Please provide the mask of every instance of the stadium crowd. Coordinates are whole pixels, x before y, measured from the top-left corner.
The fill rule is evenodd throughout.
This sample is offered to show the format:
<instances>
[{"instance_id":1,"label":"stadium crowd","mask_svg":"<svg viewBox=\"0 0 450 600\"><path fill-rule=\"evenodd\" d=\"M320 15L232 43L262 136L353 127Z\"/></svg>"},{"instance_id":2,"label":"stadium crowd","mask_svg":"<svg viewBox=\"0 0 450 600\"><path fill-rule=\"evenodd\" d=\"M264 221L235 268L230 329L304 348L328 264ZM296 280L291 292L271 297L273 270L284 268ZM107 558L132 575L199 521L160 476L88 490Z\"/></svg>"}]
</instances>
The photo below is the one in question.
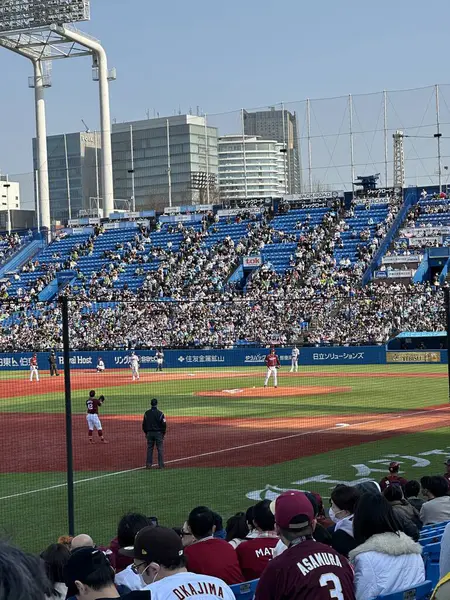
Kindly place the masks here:
<instances>
[{"instance_id":1,"label":"stadium crowd","mask_svg":"<svg viewBox=\"0 0 450 600\"><path fill-rule=\"evenodd\" d=\"M360 280L398 210L398 203L393 203L384 219L374 225L374 235L369 229L361 231L356 260L335 257L335 250L342 246L342 233L352 231L347 221L354 216L354 207L342 212L332 209L324 214L322 222L312 225L307 218L296 226L296 234L273 228L269 212L260 217L244 213L233 218L235 222L245 224L245 235L236 241L228 235L211 245L206 243L217 225L217 215L206 215L199 229L180 224L168 227L168 232L183 236L178 247L172 248L170 238L166 248L151 244L152 231L142 225L132 240L104 251L102 269L87 276L78 267L79 257L92 255L96 241L105 231L97 226L88 239L74 246L66 259L60 261L57 250L53 253L54 262L41 265L35 260L24 266L23 272L37 272L37 278L15 298L8 298L7 284L2 286L0 343L5 350L28 348L36 351L62 348L61 315L58 303L45 304L36 302L39 293L54 277L58 270L72 268L78 273L76 281L60 293L70 298L70 334L73 349L112 349L120 347L232 347L236 343L266 345L273 342L312 345L349 345L382 344L401 330L416 331L442 331L445 327L442 291L437 283L413 284L373 282L362 288ZM243 256L258 254L268 245L294 242L298 245L290 257L287 272L277 271L268 260L246 280L245 285L227 282ZM123 270L130 265L136 266L134 273L143 283L135 291L117 283ZM145 270L146 262L158 260L157 269Z\"/></svg>"},{"instance_id":2,"label":"stadium crowd","mask_svg":"<svg viewBox=\"0 0 450 600\"><path fill-rule=\"evenodd\" d=\"M124 598L131 600L185 599L192 595L232 600L239 597L240 584L250 581L256 600L309 599L373 600L381 595L412 589L424 583L428 573L427 545L433 530L440 541L440 558L433 584L436 588L433 599L444 600L450 598L450 513L449 468L444 476L425 476L419 481L403 479L399 471L400 463L389 464L389 473L379 482L369 481L353 486L339 484L332 490L328 509L318 493L295 491L282 492L274 501L263 500L229 518L224 527L222 517L206 506L199 506L186 513L186 521L174 528L159 525L157 518L129 512L120 519L115 537L105 546L96 545L88 534L80 534L75 537L62 536L43 551L39 557L25 553L5 541L0 542L0 600L90 600Z\"/></svg>"}]
</instances>

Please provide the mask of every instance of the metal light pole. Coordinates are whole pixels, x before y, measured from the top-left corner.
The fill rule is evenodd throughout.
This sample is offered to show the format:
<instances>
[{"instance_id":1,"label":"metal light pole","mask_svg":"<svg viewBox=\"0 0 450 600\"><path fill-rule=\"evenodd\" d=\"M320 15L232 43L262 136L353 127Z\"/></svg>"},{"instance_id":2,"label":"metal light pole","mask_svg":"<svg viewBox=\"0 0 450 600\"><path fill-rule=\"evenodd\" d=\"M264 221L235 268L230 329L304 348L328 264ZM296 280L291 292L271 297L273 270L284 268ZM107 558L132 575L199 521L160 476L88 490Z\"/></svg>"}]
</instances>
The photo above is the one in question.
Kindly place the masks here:
<instances>
[{"instance_id":1,"label":"metal light pole","mask_svg":"<svg viewBox=\"0 0 450 600\"><path fill-rule=\"evenodd\" d=\"M170 142L170 130L169 119L166 119L166 125L167 147L167 166L168 188L168 197L169 207L172 207L172 189L171 166Z\"/></svg>"},{"instance_id":2,"label":"metal light pole","mask_svg":"<svg viewBox=\"0 0 450 600\"><path fill-rule=\"evenodd\" d=\"M7 228L8 234L11 234L11 216L9 198L9 189L11 185L8 181L2 185L4 186L2 187L6 188L7 211Z\"/></svg>"},{"instance_id":3,"label":"metal light pole","mask_svg":"<svg viewBox=\"0 0 450 600\"><path fill-rule=\"evenodd\" d=\"M94 68L97 72L99 84L100 111L101 131L102 157L102 164L101 168L102 172L103 200L104 217L108 217L114 210L114 198L112 156L111 131L110 105L109 98L109 80L114 78L109 76L107 58L105 50L99 42L79 32L64 26L55 25L51 25L50 30L90 50L93 56L94 62Z\"/></svg>"},{"instance_id":4,"label":"metal light pole","mask_svg":"<svg viewBox=\"0 0 450 600\"><path fill-rule=\"evenodd\" d=\"M131 167L128 171L131 175L131 180L132 192L131 199L132 211L134 212L136 211L135 188L135 178L134 155L133 131L133 125L130 125L130 139L131 161Z\"/></svg>"}]
</instances>

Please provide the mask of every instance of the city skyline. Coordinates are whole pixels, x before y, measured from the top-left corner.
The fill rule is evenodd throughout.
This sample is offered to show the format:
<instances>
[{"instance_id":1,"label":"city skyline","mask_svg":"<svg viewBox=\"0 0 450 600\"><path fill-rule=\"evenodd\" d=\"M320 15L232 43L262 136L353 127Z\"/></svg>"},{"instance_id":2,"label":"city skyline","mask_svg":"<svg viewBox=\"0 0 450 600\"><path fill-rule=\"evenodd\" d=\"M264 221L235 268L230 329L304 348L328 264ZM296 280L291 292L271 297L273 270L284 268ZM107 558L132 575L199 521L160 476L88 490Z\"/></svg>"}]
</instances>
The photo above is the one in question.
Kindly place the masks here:
<instances>
[{"instance_id":1,"label":"city skyline","mask_svg":"<svg viewBox=\"0 0 450 600\"><path fill-rule=\"evenodd\" d=\"M111 86L111 116L117 123L157 116L171 116L178 113L207 113L210 126L219 128L219 136L238 132L240 107L247 110L266 109L275 104L280 109L283 98L288 109L294 112L299 108L300 133L305 131L304 99L340 96L344 99L349 92L355 95L386 89L403 89L428 85L446 79L444 19L434 25L433 44L409 44L407 57L401 59L397 22L414 39L420 40L428 12L421 2L408 2L408 12L401 6L386 5L390 18L386 19L383 9L370 15L369 26L359 27L366 15L364 6L355 13L353 3L347 0L337 7L329 1L303 7L290 0L284 4L291 18L283 21L283 38L278 42L283 59L262 42L261 32L286 14L273 5L260 12L253 0L242 6L233 0L212 10L205 0L201 0L195 10L177 1L170 6L151 7L142 0L134 0L125 12L120 0L92 0L92 21L80 24L81 29L101 40L108 53L110 67L117 67L118 79ZM0 170L16 179L32 172L31 138L35 135L32 92L25 85L31 70L27 61L4 50L0 55L0 66L8 76L8 86L0 101ZM47 91L48 135L83 130L82 118L92 132L99 129L97 86L91 81L89 58L76 61L58 61L54 66L53 87ZM365 139L355 140L355 168L365 172L384 169L378 156L370 156L373 144L370 132L376 127L381 128L380 107L373 105L373 94L355 102L355 129L369 132ZM313 143L314 168L320 167L312 179L341 187L350 181L347 139L344 150L333 138L327 146L321 139ZM389 133L403 126L402 120L414 128L435 123L428 93L403 93L399 105L391 99ZM423 167L421 151L429 142L417 142L413 148L412 138L405 150L407 176L425 185L437 169L432 160ZM325 139L331 130L338 137L340 123L349 121L344 107L321 111L319 101L311 118L319 123L314 136L323 128ZM440 105L444 123L450 122L450 94ZM233 31L233 42L218 42L218 34ZM442 145L443 159L450 155L444 130ZM336 114L336 124L327 124L328 113ZM442 11L446 5L439 0L435 8ZM247 52L252 44L259 52ZM302 164L307 164L302 147ZM427 147L422 156L431 156Z\"/></svg>"}]
</instances>

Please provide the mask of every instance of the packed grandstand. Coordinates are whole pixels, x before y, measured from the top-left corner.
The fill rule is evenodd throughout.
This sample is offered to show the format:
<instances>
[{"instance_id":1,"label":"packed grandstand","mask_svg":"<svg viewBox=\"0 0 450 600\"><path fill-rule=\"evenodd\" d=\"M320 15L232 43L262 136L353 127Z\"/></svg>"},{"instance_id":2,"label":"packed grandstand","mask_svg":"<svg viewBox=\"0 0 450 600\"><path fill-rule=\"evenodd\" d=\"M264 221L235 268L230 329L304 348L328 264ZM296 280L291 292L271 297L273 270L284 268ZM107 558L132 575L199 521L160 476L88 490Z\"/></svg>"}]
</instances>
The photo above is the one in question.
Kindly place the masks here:
<instances>
[{"instance_id":1,"label":"packed grandstand","mask_svg":"<svg viewBox=\"0 0 450 600\"><path fill-rule=\"evenodd\" d=\"M446 248L450 239L450 203L446 194L415 190L416 198L389 189L358 195L348 201L336 197L326 202L279 202L227 209L212 207L178 218L161 215L154 218L105 220L59 229L50 244L39 247L29 234L5 237L2 241L3 252L0 285L2 320L0 342L5 350L21 348L44 350L62 347L61 318L57 297L66 296L70 299L71 346L75 349L215 346L228 348L238 344L364 345L383 344L401 331L435 332L445 330L442 287L446 285L446 268L439 273L427 264L427 248Z\"/></svg>"}]
</instances>

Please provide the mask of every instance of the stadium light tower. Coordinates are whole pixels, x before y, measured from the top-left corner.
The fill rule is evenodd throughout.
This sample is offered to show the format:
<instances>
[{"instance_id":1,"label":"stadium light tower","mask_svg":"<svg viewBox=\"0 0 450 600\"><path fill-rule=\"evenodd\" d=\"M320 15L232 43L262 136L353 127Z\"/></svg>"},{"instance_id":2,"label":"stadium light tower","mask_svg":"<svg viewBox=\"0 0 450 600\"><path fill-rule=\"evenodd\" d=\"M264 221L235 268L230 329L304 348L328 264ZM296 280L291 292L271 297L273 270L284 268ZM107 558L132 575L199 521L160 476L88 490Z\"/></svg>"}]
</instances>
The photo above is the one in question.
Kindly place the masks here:
<instances>
[{"instance_id":1,"label":"stadium light tower","mask_svg":"<svg viewBox=\"0 0 450 600\"><path fill-rule=\"evenodd\" d=\"M74 29L72 23L90 20L90 0L0 0L0 45L31 60L34 67L34 80L31 85L35 90L36 114L36 127L40 214L42 227L50 230L50 211L47 154L44 88L51 85L50 74L50 65L52 60L91 55L98 75L100 98L101 133L103 162L102 175L104 205L104 215L108 216L114 209L109 91L108 81L115 79L115 72L108 73L106 53L98 40Z\"/></svg>"}]
</instances>

